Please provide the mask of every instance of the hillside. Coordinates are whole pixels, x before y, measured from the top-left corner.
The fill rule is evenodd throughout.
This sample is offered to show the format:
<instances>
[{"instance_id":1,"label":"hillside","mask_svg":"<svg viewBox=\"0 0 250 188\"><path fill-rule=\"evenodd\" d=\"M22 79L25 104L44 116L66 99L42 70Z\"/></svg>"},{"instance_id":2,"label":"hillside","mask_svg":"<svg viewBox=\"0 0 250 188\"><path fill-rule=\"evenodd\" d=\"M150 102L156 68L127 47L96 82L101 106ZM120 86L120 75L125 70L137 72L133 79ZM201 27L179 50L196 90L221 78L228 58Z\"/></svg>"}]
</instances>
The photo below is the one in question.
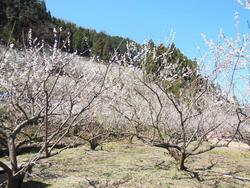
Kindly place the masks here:
<instances>
[{"instance_id":1,"label":"hillside","mask_svg":"<svg viewBox=\"0 0 250 188\"><path fill-rule=\"evenodd\" d=\"M118 53L125 53L127 49L126 48L127 42L133 42L130 39L117 36L111 36L106 33L102 32L99 33L94 30L81 27L73 23L69 22L53 17L46 7L44 0L1 0L0 5L0 38L3 44L14 43L17 48L22 48L29 45L28 38L29 29L32 28L32 34L34 39L37 37L39 41L43 40L52 47L57 38L59 48L69 52L73 52L77 51L77 54L83 56L93 56L105 61L108 61L111 55L116 49ZM190 60L176 48L175 55L178 58ZM54 30L57 34L56 38L54 36Z\"/></svg>"}]
</instances>

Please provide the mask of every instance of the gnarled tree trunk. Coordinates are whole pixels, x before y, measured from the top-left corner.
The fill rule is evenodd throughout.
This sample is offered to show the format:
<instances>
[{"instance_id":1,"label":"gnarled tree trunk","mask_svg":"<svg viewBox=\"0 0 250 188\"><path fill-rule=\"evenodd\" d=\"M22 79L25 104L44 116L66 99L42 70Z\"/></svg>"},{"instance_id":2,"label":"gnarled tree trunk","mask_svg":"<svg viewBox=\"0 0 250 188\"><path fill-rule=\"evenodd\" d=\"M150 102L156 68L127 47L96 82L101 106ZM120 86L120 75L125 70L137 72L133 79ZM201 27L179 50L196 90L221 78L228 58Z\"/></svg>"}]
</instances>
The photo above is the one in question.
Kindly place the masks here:
<instances>
[{"instance_id":1,"label":"gnarled tree trunk","mask_svg":"<svg viewBox=\"0 0 250 188\"><path fill-rule=\"evenodd\" d=\"M185 165L186 155L184 154L182 154L177 162L177 166L178 170L182 171L186 171L187 169L187 167Z\"/></svg>"},{"instance_id":2,"label":"gnarled tree trunk","mask_svg":"<svg viewBox=\"0 0 250 188\"><path fill-rule=\"evenodd\" d=\"M25 174L25 172L20 172L21 169L18 168L17 157L16 153L15 136L14 134L10 134L7 140L8 149L9 153L10 167L1 162L0 163L0 167L2 167L7 175L8 179L7 186L7 188L18 188L22 185ZM18 173L19 172L21 173Z\"/></svg>"},{"instance_id":3,"label":"gnarled tree trunk","mask_svg":"<svg viewBox=\"0 0 250 188\"><path fill-rule=\"evenodd\" d=\"M12 169L2 162L0 160L0 167L3 168L3 169L7 176L7 188L20 188L22 185L25 174L24 172L20 173L16 175L14 175L15 173Z\"/></svg>"},{"instance_id":4,"label":"gnarled tree trunk","mask_svg":"<svg viewBox=\"0 0 250 188\"><path fill-rule=\"evenodd\" d=\"M16 176L8 175L8 179L7 188L21 188L25 174L23 173L21 174Z\"/></svg>"},{"instance_id":5,"label":"gnarled tree trunk","mask_svg":"<svg viewBox=\"0 0 250 188\"><path fill-rule=\"evenodd\" d=\"M175 149L168 149L169 153L175 160L176 164L176 168L181 171L186 171L187 169L187 167L185 165L185 161L187 157L188 156L184 153L181 153L181 152Z\"/></svg>"}]
</instances>

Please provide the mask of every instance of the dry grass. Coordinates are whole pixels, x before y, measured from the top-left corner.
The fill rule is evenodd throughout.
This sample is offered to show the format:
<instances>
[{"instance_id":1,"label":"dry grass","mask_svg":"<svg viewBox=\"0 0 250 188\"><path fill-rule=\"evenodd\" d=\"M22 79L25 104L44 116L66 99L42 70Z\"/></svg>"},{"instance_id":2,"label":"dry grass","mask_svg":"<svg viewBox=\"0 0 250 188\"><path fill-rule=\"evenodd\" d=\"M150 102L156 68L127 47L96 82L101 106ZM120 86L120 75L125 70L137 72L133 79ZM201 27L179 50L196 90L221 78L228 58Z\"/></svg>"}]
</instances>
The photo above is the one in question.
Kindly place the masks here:
<instances>
[{"instance_id":1,"label":"dry grass","mask_svg":"<svg viewBox=\"0 0 250 188\"><path fill-rule=\"evenodd\" d=\"M250 153L249 148L241 145L233 145L228 148L223 148L217 149L205 154L191 158L187 161L187 165L192 171L196 172L203 181L199 181L195 178L192 178L193 174L185 172L178 172L175 167L173 161L165 151L164 149L150 147L139 143L133 145L121 143L110 143L103 146L103 150L93 151L89 151L87 146L80 147L66 150L62 152L58 155L42 161L34 168L32 180L35 180L37 185L42 181L44 187L96 187L100 188L103 187L138 188L142 187L144 188L189 187L250 187L250 181L245 181L223 176L226 174L232 174L236 176L240 176L246 178L250 178ZM19 160L27 160L29 153L20 157ZM34 184L27 187L35 187ZM29 181L30 177L25 180Z\"/></svg>"}]
</instances>

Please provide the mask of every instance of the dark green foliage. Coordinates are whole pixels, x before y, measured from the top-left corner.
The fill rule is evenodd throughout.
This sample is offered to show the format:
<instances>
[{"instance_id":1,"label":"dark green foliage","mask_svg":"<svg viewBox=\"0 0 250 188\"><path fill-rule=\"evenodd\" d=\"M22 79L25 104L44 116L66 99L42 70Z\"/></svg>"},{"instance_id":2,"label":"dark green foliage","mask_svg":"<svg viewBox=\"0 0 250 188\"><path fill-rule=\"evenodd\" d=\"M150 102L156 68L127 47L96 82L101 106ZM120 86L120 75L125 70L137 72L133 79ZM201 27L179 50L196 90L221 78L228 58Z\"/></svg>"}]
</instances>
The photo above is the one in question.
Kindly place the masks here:
<instances>
[{"instance_id":1,"label":"dark green foliage","mask_svg":"<svg viewBox=\"0 0 250 188\"><path fill-rule=\"evenodd\" d=\"M196 62L189 59L182 53L180 51L178 48L176 48L174 44L169 45L171 46L166 47L162 44L158 45L157 47L151 39L147 44L148 46L148 51L145 64L145 70L147 74L150 74L155 76L158 77L161 71L165 68L164 66L168 64L178 64L177 68L175 71L178 77L182 77L185 69L188 68L193 71L194 73L197 66Z\"/></svg>"},{"instance_id":2,"label":"dark green foliage","mask_svg":"<svg viewBox=\"0 0 250 188\"><path fill-rule=\"evenodd\" d=\"M90 55L90 49L92 49L92 55L97 56L106 61L109 59L111 53L120 45L119 50L121 52L125 52L126 48L126 42L131 40L115 36L115 38L103 33L98 33L94 30L85 29L74 24L51 16L49 11L47 11L45 3L43 0L0 0L0 38L3 44L7 44L10 38L12 43L14 43L17 48L21 48L27 46L27 36L29 28L33 29L32 30L33 38L43 39L52 47L54 43L53 29L56 28L58 32L57 34L58 46L61 49L69 52L73 52L77 51L78 55L89 57ZM68 32L70 32L70 48L68 45ZM11 38L9 36L13 27L14 25L14 30ZM61 32L59 32L59 28L63 28ZM122 42L122 45L119 44Z\"/></svg>"},{"instance_id":3,"label":"dark green foliage","mask_svg":"<svg viewBox=\"0 0 250 188\"><path fill-rule=\"evenodd\" d=\"M154 50L156 47L153 41L151 40L147 43L149 51L148 52L146 57L145 70L147 74L152 74L150 75L155 74L157 77L158 75L159 69L161 65L161 64L160 60L155 59L154 56Z\"/></svg>"},{"instance_id":4,"label":"dark green foliage","mask_svg":"<svg viewBox=\"0 0 250 188\"><path fill-rule=\"evenodd\" d=\"M63 50L69 52L73 52L77 51L77 54L83 56L88 57L92 56L97 57L101 60L108 61L115 49L119 53L124 54L127 50L126 46L127 42L131 42L131 40L117 36L112 37L103 32L98 33L94 30L87 29L77 26L76 24L52 17L47 9L44 0L0 0L0 38L3 43L8 44L8 42L14 43L17 48L22 48L28 45L27 39L28 31L31 27L33 38L37 37L39 40L43 40L52 47L55 39L53 33L53 29L56 28L57 34L58 47ZM162 68L163 55L168 48L163 45L158 45L156 52L156 56L161 57L154 60L152 51L148 53L146 63L146 73L158 76ZM181 53L179 49L172 45L173 53L168 58L169 63L176 63L181 62L179 66L180 70L185 66L195 67L196 65L193 61L189 60ZM149 43L152 49L156 47L152 39Z\"/></svg>"},{"instance_id":5,"label":"dark green foliage","mask_svg":"<svg viewBox=\"0 0 250 188\"><path fill-rule=\"evenodd\" d=\"M93 53L101 59L102 59L103 55L104 44L105 42L106 34L102 33L99 34L101 35L97 35L94 37L93 44L94 44L93 47Z\"/></svg>"},{"instance_id":6,"label":"dark green foliage","mask_svg":"<svg viewBox=\"0 0 250 188\"><path fill-rule=\"evenodd\" d=\"M32 28L33 32L36 37L41 37L42 33L43 35L44 28L49 22L51 18L47 12L46 7L44 1L26 0L1 0L1 18L0 37L6 44L9 39L9 35L14 25L15 27L12 36L12 42L14 42L17 47L21 47L21 46L25 45L23 38L27 38L28 28Z\"/></svg>"},{"instance_id":7,"label":"dark green foliage","mask_svg":"<svg viewBox=\"0 0 250 188\"><path fill-rule=\"evenodd\" d=\"M106 38L104 41L103 54L101 55L103 55L102 59L105 61L108 61L110 58L110 53L112 49L111 42L109 38Z\"/></svg>"},{"instance_id":8,"label":"dark green foliage","mask_svg":"<svg viewBox=\"0 0 250 188\"><path fill-rule=\"evenodd\" d=\"M189 59L173 44L171 44L167 47L162 44L156 46L151 39L147 44L147 51L146 58L144 64L145 78L152 80L160 80L164 81L165 88L169 91L175 95L177 100L180 96L182 89L193 88L195 93L198 88L196 82L200 80L196 72L197 68L197 63ZM193 82L193 85L189 84Z\"/></svg>"},{"instance_id":9,"label":"dark green foliage","mask_svg":"<svg viewBox=\"0 0 250 188\"><path fill-rule=\"evenodd\" d=\"M75 33L74 31L72 39L73 49L77 51L77 54L82 56L89 57L90 57L90 52L89 41L88 37L89 33L84 30L85 29L80 28L76 30L75 29Z\"/></svg>"}]
</instances>

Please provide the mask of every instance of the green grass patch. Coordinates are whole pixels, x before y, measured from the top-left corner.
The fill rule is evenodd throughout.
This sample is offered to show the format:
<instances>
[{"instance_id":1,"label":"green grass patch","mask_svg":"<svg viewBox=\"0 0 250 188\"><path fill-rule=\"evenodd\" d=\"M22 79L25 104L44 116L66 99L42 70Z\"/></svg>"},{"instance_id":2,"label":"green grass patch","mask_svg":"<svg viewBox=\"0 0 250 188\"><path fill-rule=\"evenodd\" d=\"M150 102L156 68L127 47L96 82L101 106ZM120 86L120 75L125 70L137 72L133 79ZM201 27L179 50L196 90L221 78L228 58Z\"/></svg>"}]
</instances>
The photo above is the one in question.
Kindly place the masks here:
<instances>
[{"instance_id":1,"label":"green grass patch","mask_svg":"<svg viewBox=\"0 0 250 188\"><path fill-rule=\"evenodd\" d=\"M101 188L108 187L112 188L119 187L133 188L140 187L160 188L173 187L250 187L250 182L246 181L242 181L230 178L225 178L222 174L234 173L239 176L250 178L250 151L245 150L239 152L239 150L234 148L224 148L216 149L204 154L187 159L187 166L201 177L204 181L200 182L196 179L190 173L177 171L175 167L173 159L168 155L164 149L146 146L140 143L133 144L129 144L122 142L113 142L103 145L103 150L90 151L87 146L83 146L66 150L57 155L50 158L41 160L33 169L33 181L45 183L49 187L96 187ZM26 154L19 157L19 161L24 161L34 154ZM217 164L208 169L212 162ZM25 181L31 180L26 177Z\"/></svg>"}]
</instances>

